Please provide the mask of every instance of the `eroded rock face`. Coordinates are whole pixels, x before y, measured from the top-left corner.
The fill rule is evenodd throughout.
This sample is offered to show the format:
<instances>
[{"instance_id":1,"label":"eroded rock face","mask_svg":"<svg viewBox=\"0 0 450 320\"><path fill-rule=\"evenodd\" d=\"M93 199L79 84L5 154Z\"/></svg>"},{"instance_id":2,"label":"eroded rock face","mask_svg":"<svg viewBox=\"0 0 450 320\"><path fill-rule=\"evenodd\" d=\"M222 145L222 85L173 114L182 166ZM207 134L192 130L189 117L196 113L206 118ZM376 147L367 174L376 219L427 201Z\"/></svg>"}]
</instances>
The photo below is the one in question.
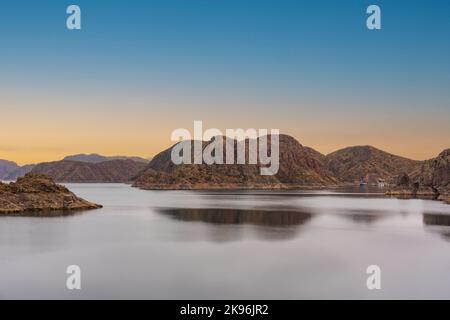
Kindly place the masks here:
<instances>
[{"instance_id":1,"label":"eroded rock face","mask_svg":"<svg viewBox=\"0 0 450 320\"><path fill-rule=\"evenodd\" d=\"M437 186L443 194L450 191L450 148L442 152L438 157L432 160L431 167L431 181L432 185Z\"/></svg>"},{"instance_id":2,"label":"eroded rock face","mask_svg":"<svg viewBox=\"0 0 450 320\"><path fill-rule=\"evenodd\" d=\"M102 206L77 197L74 193L70 192L66 187L56 184L51 178L45 175L39 174L27 173L24 177L20 178L14 183L6 184L0 183L0 215L32 215L44 212L51 212L63 214L68 211L75 210L84 210L101 208Z\"/></svg>"},{"instance_id":3,"label":"eroded rock face","mask_svg":"<svg viewBox=\"0 0 450 320\"><path fill-rule=\"evenodd\" d=\"M406 173L402 173L397 179L397 186L400 186L409 187L411 183L411 180L408 174Z\"/></svg>"},{"instance_id":4,"label":"eroded rock face","mask_svg":"<svg viewBox=\"0 0 450 320\"><path fill-rule=\"evenodd\" d=\"M392 190L388 191L388 195L401 196L426 197L442 200L448 203L450 202L450 148L440 153L438 157L427 161L424 161L420 169L410 174L403 174L398 177L397 184Z\"/></svg>"}]
</instances>

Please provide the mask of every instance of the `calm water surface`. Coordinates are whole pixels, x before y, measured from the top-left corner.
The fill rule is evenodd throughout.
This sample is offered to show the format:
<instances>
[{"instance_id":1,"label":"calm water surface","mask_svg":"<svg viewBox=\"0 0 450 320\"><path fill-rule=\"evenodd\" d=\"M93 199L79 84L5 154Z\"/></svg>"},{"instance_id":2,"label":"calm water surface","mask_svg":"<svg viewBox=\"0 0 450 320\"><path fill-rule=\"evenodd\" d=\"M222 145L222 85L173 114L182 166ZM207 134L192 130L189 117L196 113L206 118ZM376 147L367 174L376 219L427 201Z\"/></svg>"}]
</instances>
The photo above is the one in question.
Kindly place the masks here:
<instances>
[{"instance_id":1,"label":"calm water surface","mask_svg":"<svg viewBox=\"0 0 450 320\"><path fill-rule=\"evenodd\" d=\"M450 298L450 206L435 201L389 199L379 194L356 189L344 191L226 192L142 191L120 184L68 184L69 188L81 197L104 205L103 209L85 212L71 216L51 218L0 217L0 298L50 298L67 299L88 298L187 299L257 299L352 298L363 299L396 298ZM66 290L66 267L75 264L82 268L82 291ZM380 265L382 290L369 291L366 287L366 267L373 264Z\"/></svg>"}]
</instances>

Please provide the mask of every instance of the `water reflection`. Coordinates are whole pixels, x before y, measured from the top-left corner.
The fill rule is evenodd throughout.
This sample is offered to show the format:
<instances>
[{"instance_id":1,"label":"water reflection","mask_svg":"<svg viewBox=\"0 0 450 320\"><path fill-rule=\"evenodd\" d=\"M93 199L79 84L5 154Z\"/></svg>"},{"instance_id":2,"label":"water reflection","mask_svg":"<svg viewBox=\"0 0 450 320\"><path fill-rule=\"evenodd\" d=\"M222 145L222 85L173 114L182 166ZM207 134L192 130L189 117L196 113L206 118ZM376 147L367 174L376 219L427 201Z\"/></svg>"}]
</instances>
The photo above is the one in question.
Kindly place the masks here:
<instances>
[{"instance_id":1,"label":"water reflection","mask_svg":"<svg viewBox=\"0 0 450 320\"><path fill-rule=\"evenodd\" d=\"M189 222L201 222L218 226L214 229L208 228L207 236L208 240L217 242L226 241L236 241L248 236L264 240L285 240L295 238L298 232L298 227L308 222L313 216L311 213L296 211L245 209L198 208L158 208L158 212L173 219ZM235 227L239 226L242 228Z\"/></svg>"},{"instance_id":2,"label":"water reflection","mask_svg":"<svg viewBox=\"0 0 450 320\"><path fill-rule=\"evenodd\" d=\"M247 224L270 227L286 227L302 225L311 219L312 214L298 211L277 211L279 212L264 210L232 209L207 208L160 208L158 211L178 220L187 221L199 221L207 223L220 224Z\"/></svg>"},{"instance_id":3,"label":"water reflection","mask_svg":"<svg viewBox=\"0 0 450 320\"><path fill-rule=\"evenodd\" d=\"M92 210L79 209L81 210L45 210L31 211L27 211L23 212L2 214L0 217L12 217L35 218L52 218L69 217L84 214Z\"/></svg>"},{"instance_id":4,"label":"water reflection","mask_svg":"<svg viewBox=\"0 0 450 320\"><path fill-rule=\"evenodd\" d=\"M300 196L288 196L259 192L257 196L249 192L235 192L235 196L208 193L141 191L125 185L81 184L68 186L79 196L104 205L103 209L69 217L52 218L0 217L0 297L10 299L74 299L74 294L65 288L67 264L78 264L86 271L83 276L88 285L75 298L94 299L237 299L363 299L367 298L418 299L423 298L450 299L450 287L447 280L450 256L447 252L450 245L450 206L437 202L422 200L401 200L368 195L349 195L306 191ZM388 271L389 281L382 291L368 293L366 286L366 267L371 264L377 264Z\"/></svg>"},{"instance_id":5,"label":"water reflection","mask_svg":"<svg viewBox=\"0 0 450 320\"><path fill-rule=\"evenodd\" d=\"M384 214L376 211L363 211L359 210L359 211L352 212L345 214L340 215L344 218L348 219L357 224L365 224L367 225L372 224L387 217L388 216Z\"/></svg>"},{"instance_id":6,"label":"water reflection","mask_svg":"<svg viewBox=\"0 0 450 320\"><path fill-rule=\"evenodd\" d=\"M36 216L28 217L24 216L18 217L7 216L0 219L0 250L5 249L4 244L8 243L12 244L9 250L12 255L19 254L25 252L32 254L39 252L49 252L63 247L70 242L70 226L71 222L68 216L60 216L60 218L55 217L50 219L47 218L49 216L41 216L46 218L42 219ZM0 255L0 263L5 256Z\"/></svg>"},{"instance_id":7,"label":"water reflection","mask_svg":"<svg viewBox=\"0 0 450 320\"><path fill-rule=\"evenodd\" d=\"M424 213L423 216L423 223L427 230L433 233L437 233L441 235L445 240L450 241L450 215L442 214L438 214Z\"/></svg>"},{"instance_id":8,"label":"water reflection","mask_svg":"<svg viewBox=\"0 0 450 320\"><path fill-rule=\"evenodd\" d=\"M347 214L341 215L345 218L347 218L356 223L361 224L372 224L376 222L385 217L385 216L380 214L362 213L355 213L353 214Z\"/></svg>"},{"instance_id":9,"label":"water reflection","mask_svg":"<svg viewBox=\"0 0 450 320\"><path fill-rule=\"evenodd\" d=\"M450 215L424 213L423 216L423 221L424 225L435 226L450 226Z\"/></svg>"}]
</instances>

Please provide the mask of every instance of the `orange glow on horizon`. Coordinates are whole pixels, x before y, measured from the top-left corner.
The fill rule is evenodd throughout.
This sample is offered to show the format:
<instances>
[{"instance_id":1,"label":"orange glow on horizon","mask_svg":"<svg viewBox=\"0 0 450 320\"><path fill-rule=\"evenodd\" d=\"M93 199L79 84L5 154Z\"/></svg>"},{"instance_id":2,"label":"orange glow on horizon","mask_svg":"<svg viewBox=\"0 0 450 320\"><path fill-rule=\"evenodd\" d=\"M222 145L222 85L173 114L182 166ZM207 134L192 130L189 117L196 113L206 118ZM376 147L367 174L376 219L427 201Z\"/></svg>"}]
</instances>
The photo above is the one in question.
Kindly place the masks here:
<instances>
[{"instance_id":1,"label":"orange glow on horizon","mask_svg":"<svg viewBox=\"0 0 450 320\"><path fill-rule=\"evenodd\" d=\"M8 118L0 127L0 159L10 160L22 165L27 164L60 160L68 155L83 153L94 153L110 156L139 156L145 158L152 157L174 144L170 140L171 132L178 128L185 128L193 132L193 121L201 118L205 124L203 130L216 127L225 132L225 128L279 128L281 133L291 135L304 145L326 154L348 146L361 145L370 145L393 154L418 160L431 159L450 146L450 128L445 117L437 118L427 118L423 115L406 118L402 115L376 116L368 116L364 113L352 117L347 114L339 115L308 114L299 112L277 117L271 109L257 114L251 113L237 116L231 112L221 109L215 115L209 114L207 119L203 119L206 113L202 110L194 110L184 107L183 112L174 112L170 110L181 110L168 105L151 105L147 103L136 106L130 111L120 105L103 102L99 108L98 101L83 105L83 110L71 106L59 107L58 103L35 102L32 109L19 105L11 104L1 108Z\"/></svg>"}]
</instances>

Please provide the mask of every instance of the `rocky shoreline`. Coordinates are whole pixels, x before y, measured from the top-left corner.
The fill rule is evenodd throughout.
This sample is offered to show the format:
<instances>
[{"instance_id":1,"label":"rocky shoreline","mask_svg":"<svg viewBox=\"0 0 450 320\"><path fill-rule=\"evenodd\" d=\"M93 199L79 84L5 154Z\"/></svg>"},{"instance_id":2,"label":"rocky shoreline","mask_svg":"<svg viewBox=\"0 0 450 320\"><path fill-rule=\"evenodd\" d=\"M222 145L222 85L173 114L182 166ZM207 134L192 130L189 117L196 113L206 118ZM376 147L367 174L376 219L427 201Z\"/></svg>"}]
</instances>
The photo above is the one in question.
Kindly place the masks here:
<instances>
[{"instance_id":1,"label":"rocky shoreline","mask_svg":"<svg viewBox=\"0 0 450 320\"><path fill-rule=\"evenodd\" d=\"M438 200L442 201L448 204L450 204L450 194L446 194L448 195L440 195L438 198Z\"/></svg>"},{"instance_id":2,"label":"rocky shoreline","mask_svg":"<svg viewBox=\"0 0 450 320\"><path fill-rule=\"evenodd\" d=\"M418 199L433 200L437 200L442 201L447 204L450 204L450 194L443 194L435 193L431 191L421 191L415 192L412 190L408 189L405 189L401 190L390 190L386 192L386 195L389 196L401 199Z\"/></svg>"},{"instance_id":3,"label":"rocky shoreline","mask_svg":"<svg viewBox=\"0 0 450 320\"><path fill-rule=\"evenodd\" d=\"M63 186L57 184L49 177L45 175L29 173L23 177L14 182L8 184L0 183L0 216L10 215L31 216L35 215L38 216L46 215L51 216L64 215L74 211L82 210L97 209L103 206L90 202L80 198Z\"/></svg>"}]
</instances>

